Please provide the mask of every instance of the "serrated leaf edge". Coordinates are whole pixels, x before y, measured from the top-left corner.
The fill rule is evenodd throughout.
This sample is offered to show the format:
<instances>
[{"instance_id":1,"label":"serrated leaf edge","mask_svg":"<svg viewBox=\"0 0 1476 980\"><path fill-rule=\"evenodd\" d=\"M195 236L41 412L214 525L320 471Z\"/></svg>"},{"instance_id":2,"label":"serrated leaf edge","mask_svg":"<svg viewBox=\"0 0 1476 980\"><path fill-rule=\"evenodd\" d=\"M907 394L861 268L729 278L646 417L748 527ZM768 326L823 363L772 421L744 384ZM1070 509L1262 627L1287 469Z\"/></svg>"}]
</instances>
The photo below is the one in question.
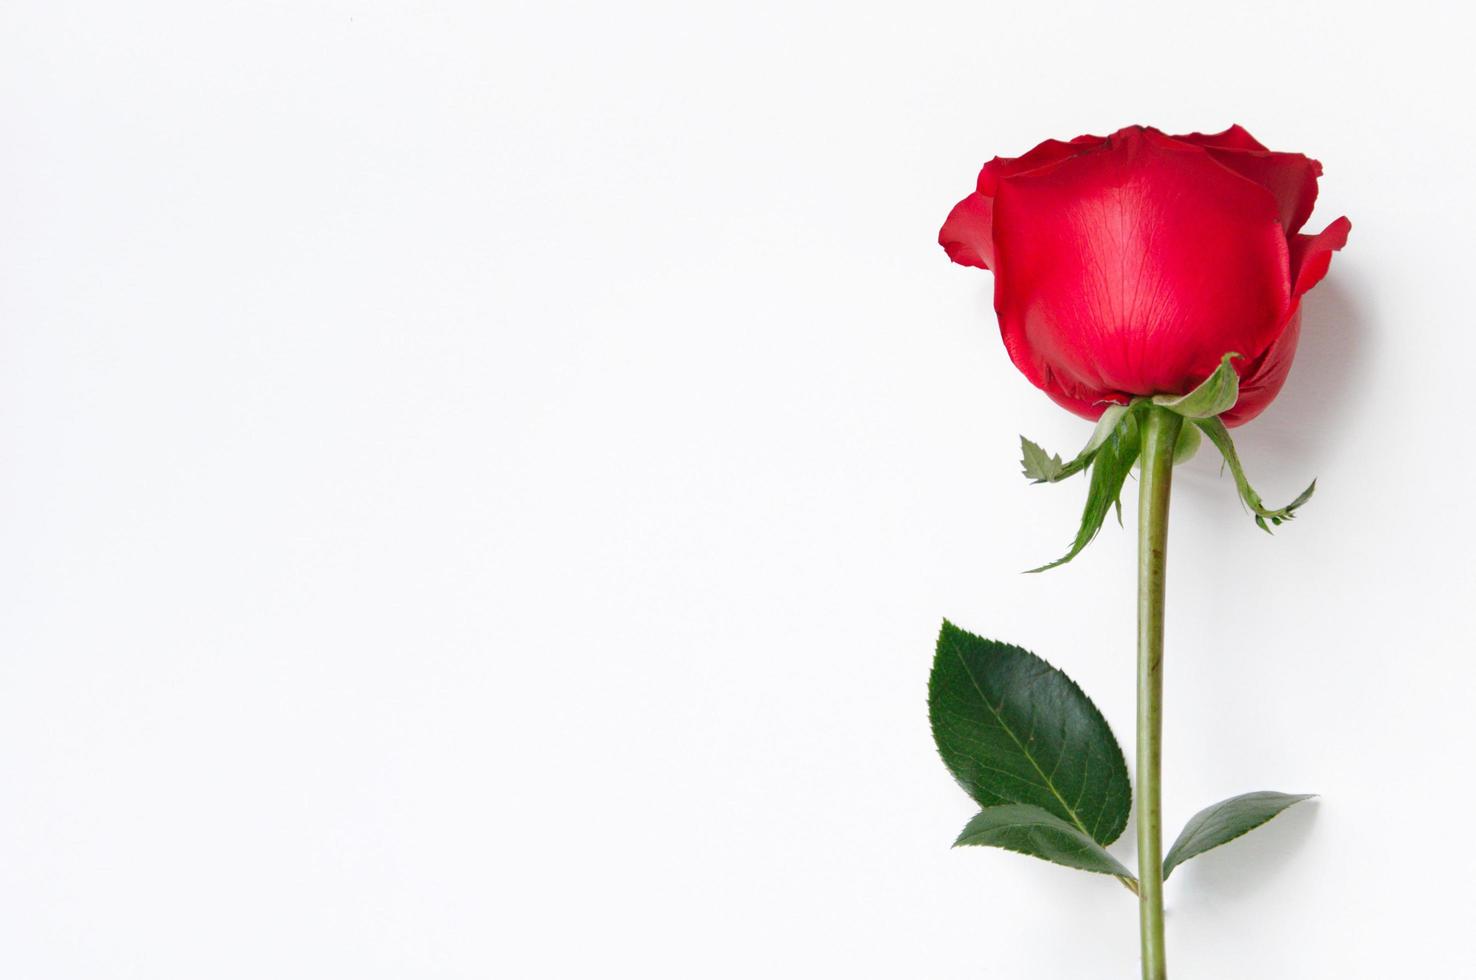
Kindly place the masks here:
<instances>
[{"instance_id":1,"label":"serrated leaf edge","mask_svg":"<svg viewBox=\"0 0 1476 980\"><path fill-rule=\"evenodd\" d=\"M1094 832L1087 829L1076 808L1067 802L1021 738L1000 714L980 685L960 646L950 638L960 635L1008 648L1026 655L1063 679L1100 719L1110 738L1109 748L1115 750L1120 767L1127 772L1126 756L1118 739L1109 722L1085 690L1067 673L1032 651L1006 641L992 640L963 629L945 618L939 632L937 647L941 649L946 637L950 637L949 648L968 677L976 692L1001 729L1006 732L1041 778L1042 782L1070 817L1069 824L1104 847L1120 838L1126 827L1126 823L1107 840L1100 840ZM1127 806L1130 812L1132 804L1132 786L1129 778ZM997 805L1034 805L1011 800ZM930 676L929 692L930 702L934 693ZM983 809L990 806L977 800Z\"/></svg>"}]
</instances>

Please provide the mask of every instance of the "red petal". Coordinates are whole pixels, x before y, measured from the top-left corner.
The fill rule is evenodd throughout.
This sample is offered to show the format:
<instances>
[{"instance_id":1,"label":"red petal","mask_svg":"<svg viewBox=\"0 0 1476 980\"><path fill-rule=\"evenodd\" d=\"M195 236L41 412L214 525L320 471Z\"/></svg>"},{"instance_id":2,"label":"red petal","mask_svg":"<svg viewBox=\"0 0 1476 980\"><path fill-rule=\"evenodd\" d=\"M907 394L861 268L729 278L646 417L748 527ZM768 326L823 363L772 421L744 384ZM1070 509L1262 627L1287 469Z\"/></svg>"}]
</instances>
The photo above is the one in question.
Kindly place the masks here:
<instances>
[{"instance_id":1,"label":"red petal","mask_svg":"<svg viewBox=\"0 0 1476 980\"><path fill-rule=\"evenodd\" d=\"M1066 160L1048 169L1001 179L994 204L995 300L1005 344L1017 366L1038 386L1058 397L1090 403L1112 396L1183 393L1205 378L1227 351L1258 356L1274 342L1290 312L1287 246L1274 199L1260 186L1230 173L1203 149L1136 126L1113 135L1101 151Z\"/></svg>"},{"instance_id":2,"label":"red petal","mask_svg":"<svg viewBox=\"0 0 1476 980\"><path fill-rule=\"evenodd\" d=\"M1221 416L1227 426L1234 427L1249 421L1261 413L1279 393L1290 371L1299 338L1301 319L1300 305L1294 307L1286 325L1273 343L1256 363L1246 370L1240 381L1239 397L1235 405Z\"/></svg>"},{"instance_id":3,"label":"red petal","mask_svg":"<svg viewBox=\"0 0 1476 980\"><path fill-rule=\"evenodd\" d=\"M1294 286L1293 295L1294 307L1286 327L1258 361L1242 374L1240 396L1235 406L1223 416L1227 426L1238 426L1257 416L1279 393L1289 373L1299 338L1301 316L1299 298L1325 276L1330 265L1332 252L1345 246L1351 225L1347 217L1336 220L1318 236L1296 235L1291 243L1290 258Z\"/></svg>"},{"instance_id":4,"label":"red petal","mask_svg":"<svg viewBox=\"0 0 1476 980\"><path fill-rule=\"evenodd\" d=\"M1109 404L1127 404L1128 398L1121 396L1093 401L1080 400L1047 388L1044 392L1060 406L1083 418L1094 421L1099 419Z\"/></svg>"},{"instance_id":5,"label":"red petal","mask_svg":"<svg viewBox=\"0 0 1476 980\"><path fill-rule=\"evenodd\" d=\"M1087 135L1065 142L1054 140L1045 141L1018 158L997 157L985 164L978 177L976 192L956 205L940 230L939 241L953 261L959 264L988 269L993 265L992 222L992 198L999 179L1008 176L1038 170L1106 143L1104 138Z\"/></svg>"},{"instance_id":6,"label":"red petal","mask_svg":"<svg viewBox=\"0 0 1476 980\"><path fill-rule=\"evenodd\" d=\"M1268 149L1258 141L1244 128L1236 124L1219 133L1213 134L1190 133L1171 137L1174 139L1200 146L1247 150L1265 151Z\"/></svg>"},{"instance_id":7,"label":"red petal","mask_svg":"<svg viewBox=\"0 0 1476 980\"><path fill-rule=\"evenodd\" d=\"M980 172L977 183L977 191L987 196L994 197L999 179L1036 170L1101 146L1108 141L1102 137L1084 135L1067 142L1048 140L1039 144L1019 158L996 157L989 161Z\"/></svg>"},{"instance_id":8,"label":"red petal","mask_svg":"<svg viewBox=\"0 0 1476 980\"><path fill-rule=\"evenodd\" d=\"M1345 217L1341 217L1329 225L1324 231L1315 236L1301 234L1295 235L1290 244L1290 265L1294 299L1312 289L1326 274L1330 266L1332 253L1345 246L1352 223Z\"/></svg>"},{"instance_id":9,"label":"red petal","mask_svg":"<svg viewBox=\"0 0 1476 980\"><path fill-rule=\"evenodd\" d=\"M1317 196L1317 181L1323 170L1320 163L1301 154L1231 150L1209 146L1206 151L1228 168L1266 188L1277 198L1283 226L1289 234L1299 231L1311 215Z\"/></svg>"},{"instance_id":10,"label":"red petal","mask_svg":"<svg viewBox=\"0 0 1476 980\"><path fill-rule=\"evenodd\" d=\"M993 246L991 236L992 200L977 192L971 194L952 209L939 234L939 244L944 247L951 260L958 264L988 269L993 261Z\"/></svg>"}]
</instances>

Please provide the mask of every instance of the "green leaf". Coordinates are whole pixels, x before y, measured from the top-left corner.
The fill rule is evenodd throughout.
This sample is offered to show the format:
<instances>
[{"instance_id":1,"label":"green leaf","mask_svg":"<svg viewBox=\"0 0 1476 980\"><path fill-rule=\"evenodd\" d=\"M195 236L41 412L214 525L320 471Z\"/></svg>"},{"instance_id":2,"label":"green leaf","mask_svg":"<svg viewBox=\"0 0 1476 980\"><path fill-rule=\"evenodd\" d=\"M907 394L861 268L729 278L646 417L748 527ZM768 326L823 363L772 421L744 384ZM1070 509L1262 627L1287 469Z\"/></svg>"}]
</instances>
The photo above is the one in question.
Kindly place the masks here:
<instances>
[{"instance_id":1,"label":"green leaf","mask_svg":"<svg viewBox=\"0 0 1476 980\"><path fill-rule=\"evenodd\" d=\"M1109 511L1117 506L1120 520L1120 496L1123 484L1139 453L1139 433L1135 412L1125 411L1119 415L1119 421L1094 451L1087 499L1078 533L1070 549L1062 558L1029 571L1039 572L1054 568L1071 561L1096 537Z\"/></svg>"},{"instance_id":2,"label":"green leaf","mask_svg":"<svg viewBox=\"0 0 1476 980\"><path fill-rule=\"evenodd\" d=\"M1126 824L1132 794L1123 753L1100 711L1069 677L1032 653L1015 646L978 637L944 621L929 682L929 710L934 737L944 763L967 793L985 809L1003 804L1025 804L1042 809L1104 846L1119 838Z\"/></svg>"},{"instance_id":3,"label":"green leaf","mask_svg":"<svg viewBox=\"0 0 1476 980\"><path fill-rule=\"evenodd\" d=\"M1041 858L1068 867L1112 875L1134 881L1132 874L1096 841L1073 825L1039 807L1025 804L1007 804L983 808L967 825L953 846L993 846Z\"/></svg>"},{"instance_id":4,"label":"green leaf","mask_svg":"<svg viewBox=\"0 0 1476 980\"><path fill-rule=\"evenodd\" d=\"M1300 802L1313 798L1313 794L1296 795L1263 791L1244 794L1228 799L1200 811L1189 820L1164 859L1163 875L1166 880L1172 870L1180 864L1209 850L1227 843L1264 824L1283 811Z\"/></svg>"},{"instance_id":5,"label":"green leaf","mask_svg":"<svg viewBox=\"0 0 1476 980\"><path fill-rule=\"evenodd\" d=\"M1228 430L1222 421L1217 418L1191 420L1220 451L1230 469L1242 500L1253 513L1256 524L1269 533L1268 521L1273 525L1278 525L1293 518L1295 511L1309 500L1315 490L1315 480L1296 498L1283 508L1273 509L1265 506L1260 496L1250 485Z\"/></svg>"},{"instance_id":6,"label":"green leaf","mask_svg":"<svg viewBox=\"0 0 1476 980\"><path fill-rule=\"evenodd\" d=\"M1126 405L1110 405L1100 418L1087 445L1070 463L1063 463L1059 455L1050 454L1037 444L1021 436L1023 474L1036 483L1052 483L1061 481L1086 468L1128 409Z\"/></svg>"},{"instance_id":7,"label":"green leaf","mask_svg":"<svg viewBox=\"0 0 1476 980\"><path fill-rule=\"evenodd\" d=\"M1192 391L1181 396L1165 395L1153 396L1152 403L1167 408L1187 418L1196 419L1215 417L1233 407L1238 399L1238 376L1231 364L1232 360L1241 357L1236 353L1227 353L1223 358L1218 368L1201 384Z\"/></svg>"}]
</instances>

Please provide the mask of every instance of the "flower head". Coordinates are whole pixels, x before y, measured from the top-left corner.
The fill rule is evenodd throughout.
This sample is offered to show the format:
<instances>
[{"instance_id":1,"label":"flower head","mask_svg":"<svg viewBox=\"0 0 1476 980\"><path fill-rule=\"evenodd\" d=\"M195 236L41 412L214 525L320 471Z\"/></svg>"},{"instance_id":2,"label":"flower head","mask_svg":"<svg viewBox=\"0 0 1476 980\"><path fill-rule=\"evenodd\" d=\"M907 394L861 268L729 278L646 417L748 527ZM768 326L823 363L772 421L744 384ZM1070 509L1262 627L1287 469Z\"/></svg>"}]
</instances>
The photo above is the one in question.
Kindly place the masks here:
<instances>
[{"instance_id":1,"label":"flower head","mask_svg":"<svg viewBox=\"0 0 1476 980\"><path fill-rule=\"evenodd\" d=\"M1108 406L1143 396L1188 393L1212 374L1226 353L1239 353L1240 397L1222 419L1233 427L1258 415L1278 393L1290 368L1299 334L1301 297L1326 275L1333 252L1344 246L1351 224L1341 217L1315 236L1300 233L1313 210L1321 164L1301 154L1270 151L1237 125L1219 134L1171 136L1151 128L1133 125L1106 137L1082 136L1068 142L1046 141L1019 158L996 158L985 165L972 192L951 211L938 239L954 262L995 272L995 305L1006 347L1016 367L1057 402L1085 418L1097 419Z\"/></svg>"}]
</instances>

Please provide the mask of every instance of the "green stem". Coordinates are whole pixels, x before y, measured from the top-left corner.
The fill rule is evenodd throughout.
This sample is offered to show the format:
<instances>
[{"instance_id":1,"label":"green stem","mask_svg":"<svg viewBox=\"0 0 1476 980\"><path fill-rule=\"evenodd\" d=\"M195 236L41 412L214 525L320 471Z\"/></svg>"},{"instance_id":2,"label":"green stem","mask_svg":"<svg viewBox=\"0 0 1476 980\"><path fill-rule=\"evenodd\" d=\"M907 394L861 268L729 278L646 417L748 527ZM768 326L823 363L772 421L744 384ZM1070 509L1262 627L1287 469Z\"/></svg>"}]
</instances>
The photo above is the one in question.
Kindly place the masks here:
<instances>
[{"instance_id":1,"label":"green stem","mask_svg":"<svg viewBox=\"0 0 1476 980\"><path fill-rule=\"evenodd\" d=\"M1144 980L1166 980L1162 867L1161 763L1164 614L1167 533L1174 449L1184 419L1166 408L1148 406L1142 427L1141 476L1139 499L1137 786L1137 825L1142 973Z\"/></svg>"}]
</instances>

